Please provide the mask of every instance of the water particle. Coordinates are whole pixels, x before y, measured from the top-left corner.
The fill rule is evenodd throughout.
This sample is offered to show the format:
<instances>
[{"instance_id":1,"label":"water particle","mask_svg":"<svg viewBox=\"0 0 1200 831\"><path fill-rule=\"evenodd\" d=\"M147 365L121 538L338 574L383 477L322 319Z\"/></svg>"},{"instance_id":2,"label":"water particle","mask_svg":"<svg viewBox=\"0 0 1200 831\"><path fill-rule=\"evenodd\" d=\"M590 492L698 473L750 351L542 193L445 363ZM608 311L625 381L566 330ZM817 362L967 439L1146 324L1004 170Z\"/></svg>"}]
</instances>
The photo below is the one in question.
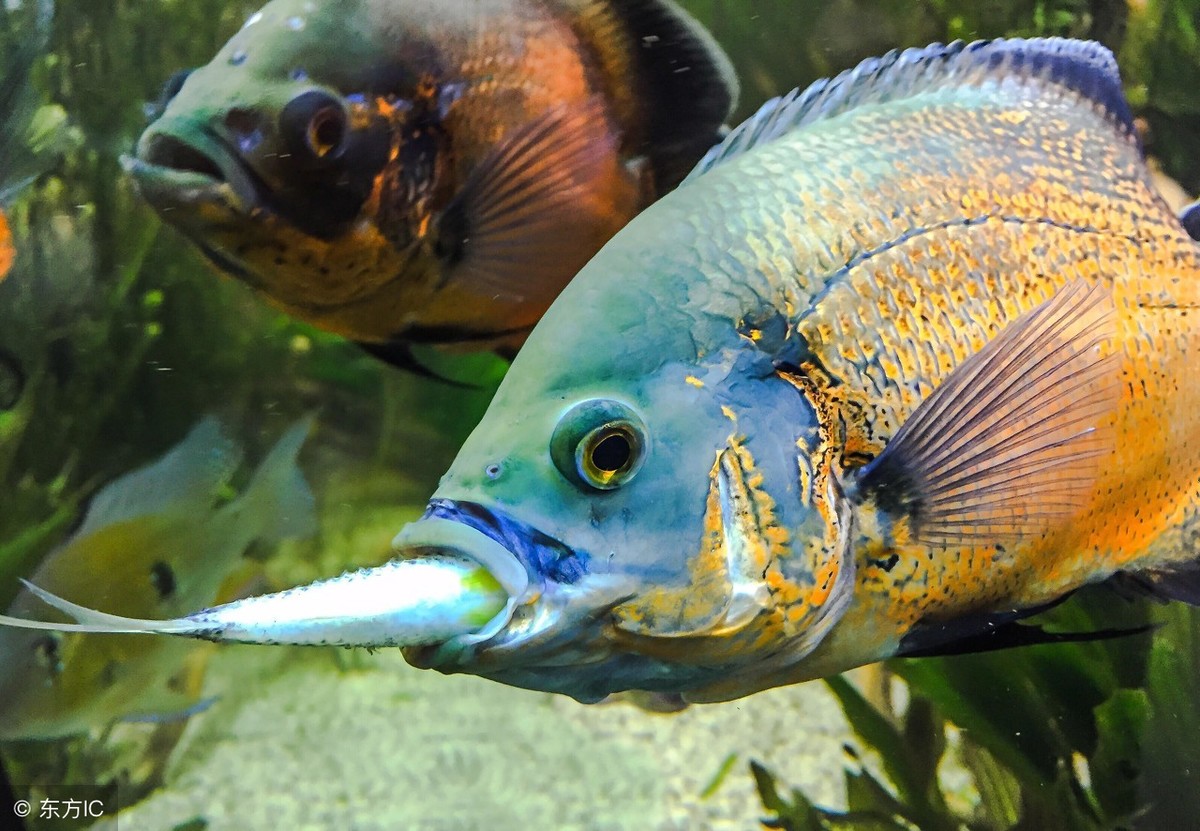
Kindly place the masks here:
<instances>
[{"instance_id":1,"label":"water particle","mask_svg":"<svg viewBox=\"0 0 1200 831\"><path fill-rule=\"evenodd\" d=\"M243 28L249 27L261 21L263 15L261 11L257 11L248 18L244 24Z\"/></svg>"},{"instance_id":2,"label":"water particle","mask_svg":"<svg viewBox=\"0 0 1200 831\"><path fill-rule=\"evenodd\" d=\"M238 49L229 57L229 64L235 66L239 66L245 63L247 56L246 50Z\"/></svg>"},{"instance_id":3,"label":"water particle","mask_svg":"<svg viewBox=\"0 0 1200 831\"><path fill-rule=\"evenodd\" d=\"M294 31L300 31L304 29L306 25L306 19L300 16L292 16L287 19L286 24L288 28Z\"/></svg>"}]
</instances>

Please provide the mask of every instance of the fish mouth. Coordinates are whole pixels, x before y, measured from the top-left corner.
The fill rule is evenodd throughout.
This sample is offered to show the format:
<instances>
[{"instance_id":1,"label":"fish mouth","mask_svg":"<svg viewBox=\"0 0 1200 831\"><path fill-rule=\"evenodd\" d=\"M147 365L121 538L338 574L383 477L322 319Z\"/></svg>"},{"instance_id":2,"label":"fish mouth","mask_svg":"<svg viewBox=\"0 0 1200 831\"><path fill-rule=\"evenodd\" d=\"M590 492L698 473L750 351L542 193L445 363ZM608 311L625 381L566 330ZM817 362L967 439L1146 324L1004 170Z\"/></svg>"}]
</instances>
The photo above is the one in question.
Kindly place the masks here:
<instances>
[{"instance_id":1,"label":"fish mouth","mask_svg":"<svg viewBox=\"0 0 1200 831\"><path fill-rule=\"evenodd\" d=\"M136 156L123 156L121 160L126 171L134 180L143 196L160 213L214 206L234 215L245 216L262 207L269 189L258 174L219 135L208 129L201 128L192 132L188 139L167 131L148 132L139 142ZM174 221L183 217L170 217Z\"/></svg>"},{"instance_id":2,"label":"fish mouth","mask_svg":"<svg viewBox=\"0 0 1200 831\"><path fill-rule=\"evenodd\" d=\"M629 581L593 573L590 557L498 509L471 502L437 498L431 501L424 516L401 531L392 542L396 554L403 558L451 554L477 563L489 571L510 595L509 605L480 631L435 645L404 648L405 657L412 665L448 673L466 672L525 687L565 693L581 700L596 701L608 693L604 673L593 671L611 657L611 645L605 631L613 608L631 597Z\"/></svg>"}]
</instances>

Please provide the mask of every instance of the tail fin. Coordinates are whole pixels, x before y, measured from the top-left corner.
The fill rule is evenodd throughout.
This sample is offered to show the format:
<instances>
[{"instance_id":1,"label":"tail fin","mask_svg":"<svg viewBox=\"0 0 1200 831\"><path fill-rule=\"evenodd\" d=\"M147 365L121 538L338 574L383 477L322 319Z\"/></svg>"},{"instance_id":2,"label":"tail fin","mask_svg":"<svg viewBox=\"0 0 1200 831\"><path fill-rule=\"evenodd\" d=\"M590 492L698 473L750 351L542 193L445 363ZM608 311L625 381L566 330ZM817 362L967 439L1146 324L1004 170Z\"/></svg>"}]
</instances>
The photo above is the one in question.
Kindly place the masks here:
<instances>
[{"instance_id":1,"label":"tail fin","mask_svg":"<svg viewBox=\"0 0 1200 831\"><path fill-rule=\"evenodd\" d=\"M297 463L297 456L314 423L314 417L308 416L291 426L278 441L255 472L242 497L228 507L240 514L243 522L250 523L254 530L254 537L268 541L307 537L316 531L314 497Z\"/></svg>"},{"instance_id":2,"label":"tail fin","mask_svg":"<svg viewBox=\"0 0 1200 831\"><path fill-rule=\"evenodd\" d=\"M150 620L123 617L84 607L66 600L22 579L25 588L42 601L74 619L75 623L66 623L18 618L7 615L0 615L0 624L26 629L70 632L110 634L114 633L129 634L139 633L194 635L199 629L195 623L186 619Z\"/></svg>"}]
</instances>

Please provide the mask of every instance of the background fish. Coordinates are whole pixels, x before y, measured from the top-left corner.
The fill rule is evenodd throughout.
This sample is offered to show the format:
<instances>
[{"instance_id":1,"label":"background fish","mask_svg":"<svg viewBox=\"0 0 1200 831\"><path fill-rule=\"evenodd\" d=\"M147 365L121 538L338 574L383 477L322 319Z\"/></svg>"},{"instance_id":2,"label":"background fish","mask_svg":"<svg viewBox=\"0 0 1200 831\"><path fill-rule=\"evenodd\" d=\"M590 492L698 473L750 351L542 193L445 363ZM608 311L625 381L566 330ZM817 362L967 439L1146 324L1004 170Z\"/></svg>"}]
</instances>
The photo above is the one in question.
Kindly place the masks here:
<instances>
[{"instance_id":1,"label":"background fish","mask_svg":"<svg viewBox=\"0 0 1200 831\"><path fill-rule=\"evenodd\" d=\"M514 350L570 277L617 230L657 195L671 188L714 142L734 102L737 86L725 57L700 26L669 0L491 0L430 3L425 0L275 0L253 16L209 64L169 83L162 115L145 131L127 167L161 217L187 234L217 267L249 283L280 308L318 326L369 345L370 350L408 365L410 343L459 344L468 348Z\"/></svg>"},{"instance_id":2,"label":"background fish","mask_svg":"<svg viewBox=\"0 0 1200 831\"><path fill-rule=\"evenodd\" d=\"M67 596L88 597L115 608L138 608L149 614L163 614L211 603L249 545L256 539L273 540L312 533L314 520L311 494L295 462L310 425L306 421L292 427L267 456L240 497L220 506L216 502L240 462L240 450L225 436L213 418L198 423L184 440L155 463L121 477L96 494L78 531L62 546L50 554L31 577ZM126 716L180 713L195 704L205 653L180 642L144 638L25 632L7 628L0 637L0 739L42 739L76 734ZM28 614L39 604L31 594L22 591L9 611Z\"/></svg>"}]
</instances>

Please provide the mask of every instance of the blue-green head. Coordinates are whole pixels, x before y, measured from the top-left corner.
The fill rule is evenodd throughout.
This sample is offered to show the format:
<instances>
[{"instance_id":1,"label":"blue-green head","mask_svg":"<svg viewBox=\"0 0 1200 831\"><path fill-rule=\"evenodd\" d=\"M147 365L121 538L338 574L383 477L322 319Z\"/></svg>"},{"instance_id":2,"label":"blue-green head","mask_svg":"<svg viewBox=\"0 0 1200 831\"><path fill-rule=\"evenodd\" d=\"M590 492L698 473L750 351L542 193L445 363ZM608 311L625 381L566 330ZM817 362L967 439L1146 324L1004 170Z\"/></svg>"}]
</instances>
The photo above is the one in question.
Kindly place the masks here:
<instances>
[{"instance_id":1,"label":"blue-green head","mask_svg":"<svg viewBox=\"0 0 1200 831\"><path fill-rule=\"evenodd\" d=\"M763 659L761 649L783 650L782 628L801 633L811 627L788 624L780 599L801 600L805 594L802 551L791 557L793 528L814 525L813 539L826 539L826 523L817 512L799 513L796 441L814 439L816 419L804 396L778 372L768 347L779 347L786 327L779 312L749 292L711 296L701 266L706 246L697 243L694 219L669 197L613 241L568 287L517 358L485 417L443 479L423 519L403 529L396 541L403 557L448 549L489 566L515 600L484 632L408 652L409 661L449 672L472 672L519 686L562 692L588 702L625 689L679 692L703 699L705 688ZM760 686L747 668L745 693Z\"/></svg>"}]
</instances>

